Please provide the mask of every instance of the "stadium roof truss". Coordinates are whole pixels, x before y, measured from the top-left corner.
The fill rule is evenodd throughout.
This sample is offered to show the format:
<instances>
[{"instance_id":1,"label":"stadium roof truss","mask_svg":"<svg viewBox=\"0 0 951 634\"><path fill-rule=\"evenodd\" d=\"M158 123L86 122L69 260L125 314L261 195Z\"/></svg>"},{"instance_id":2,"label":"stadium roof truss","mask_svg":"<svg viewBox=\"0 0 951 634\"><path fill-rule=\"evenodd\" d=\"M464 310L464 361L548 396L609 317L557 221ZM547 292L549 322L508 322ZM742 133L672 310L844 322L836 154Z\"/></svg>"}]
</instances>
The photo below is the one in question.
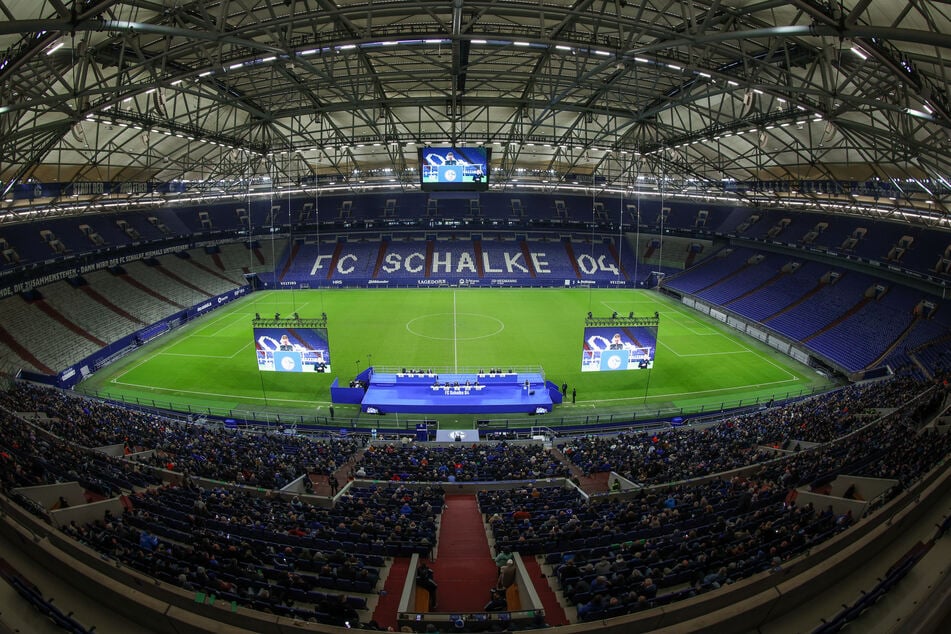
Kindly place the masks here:
<instances>
[{"instance_id":1,"label":"stadium roof truss","mask_svg":"<svg viewBox=\"0 0 951 634\"><path fill-rule=\"evenodd\" d=\"M284 192L308 183L359 191L373 188L416 189L417 148L431 143L492 146L493 188L583 189L718 198L761 205L797 205L946 222L950 189L951 102L947 61L951 47L951 5L941 2L898 2L790 0L406 0L179 0L0 0L0 218L88 212L108 201L142 205L157 193L137 188L74 200L12 200L11 188L24 182L187 182L189 192L215 197L262 187ZM888 183L886 197L853 184Z\"/></svg>"}]
</instances>

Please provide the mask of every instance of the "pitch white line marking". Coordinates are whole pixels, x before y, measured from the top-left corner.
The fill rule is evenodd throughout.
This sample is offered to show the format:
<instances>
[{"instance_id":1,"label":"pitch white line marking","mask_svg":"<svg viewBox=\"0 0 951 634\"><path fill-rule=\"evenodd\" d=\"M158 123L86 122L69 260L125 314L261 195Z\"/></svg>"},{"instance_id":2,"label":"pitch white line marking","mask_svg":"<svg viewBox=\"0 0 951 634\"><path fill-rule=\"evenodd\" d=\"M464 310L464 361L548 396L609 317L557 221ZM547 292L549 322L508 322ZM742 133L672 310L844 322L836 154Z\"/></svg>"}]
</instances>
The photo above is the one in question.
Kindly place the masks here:
<instances>
[{"instance_id":1,"label":"pitch white line marking","mask_svg":"<svg viewBox=\"0 0 951 634\"><path fill-rule=\"evenodd\" d=\"M269 398L246 395L237 396L233 394L225 394L209 392L157 387L132 383L113 381L117 384L129 387L134 387L156 392L168 392L228 398L237 398L261 401L291 403L318 403L326 401L317 401L310 399L303 400L268 397Z\"/></svg>"},{"instance_id":2,"label":"pitch white line marking","mask_svg":"<svg viewBox=\"0 0 951 634\"><path fill-rule=\"evenodd\" d=\"M656 394L649 395L647 400L655 400L673 397L684 396L689 396L697 394L738 391L751 388L759 388L790 383L797 383L799 380L794 378L762 383L703 390L694 390L687 392ZM597 399L596 403L605 402L644 401L644 396L638 397L623 397L608 399Z\"/></svg>"},{"instance_id":3,"label":"pitch white line marking","mask_svg":"<svg viewBox=\"0 0 951 634\"><path fill-rule=\"evenodd\" d=\"M454 372L458 372L458 348L457 325L457 311L456 292L453 290L453 345L454 367Z\"/></svg>"},{"instance_id":4,"label":"pitch white line marking","mask_svg":"<svg viewBox=\"0 0 951 634\"><path fill-rule=\"evenodd\" d=\"M180 353L161 351L154 354L153 358L157 356L169 356L190 357L201 358L224 359L233 359L251 345L251 343L247 343L231 355L206 355L200 354Z\"/></svg>"}]
</instances>

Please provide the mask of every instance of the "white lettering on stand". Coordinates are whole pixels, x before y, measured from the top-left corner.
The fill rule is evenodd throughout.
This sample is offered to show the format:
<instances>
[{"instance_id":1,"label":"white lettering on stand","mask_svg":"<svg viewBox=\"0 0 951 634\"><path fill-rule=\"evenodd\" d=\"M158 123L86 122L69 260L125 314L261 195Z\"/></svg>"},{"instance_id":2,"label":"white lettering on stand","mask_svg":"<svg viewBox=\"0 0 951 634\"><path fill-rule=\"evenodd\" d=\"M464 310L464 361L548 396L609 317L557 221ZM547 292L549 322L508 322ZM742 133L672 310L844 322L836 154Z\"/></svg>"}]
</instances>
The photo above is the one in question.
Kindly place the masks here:
<instances>
[{"instance_id":1,"label":"white lettering on stand","mask_svg":"<svg viewBox=\"0 0 951 634\"><path fill-rule=\"evenodd\" d=\"M318 270L322 270L324 268L323 261L331 258L333 256L327 255L320 255L315 259L314 264L311 270L310 275L315 276Z\"/></svg>"},{"instance_id":2,"label":"white lettering on stand","mask_svg":"<svg viewBox=\"0 0 951 634\"><path fill-rule=\"evenodd\" d=\"M522 253L511 254L509 253L504 253L505 262L506 268L508 273L512 273L516 270L524 273L528 273L528 268L516 261L522 258Z\"/></svg>"}]
</instances>

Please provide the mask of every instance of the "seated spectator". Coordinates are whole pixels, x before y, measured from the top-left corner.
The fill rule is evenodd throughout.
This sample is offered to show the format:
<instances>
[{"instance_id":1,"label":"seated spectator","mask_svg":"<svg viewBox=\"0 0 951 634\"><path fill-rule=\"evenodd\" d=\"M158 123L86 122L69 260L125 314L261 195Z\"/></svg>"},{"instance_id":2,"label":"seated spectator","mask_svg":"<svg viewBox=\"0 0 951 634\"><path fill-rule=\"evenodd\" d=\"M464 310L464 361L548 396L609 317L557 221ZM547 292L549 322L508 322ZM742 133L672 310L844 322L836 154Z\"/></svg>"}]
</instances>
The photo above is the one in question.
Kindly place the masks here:
<instances>
[{"instance_id":1,"label":"seated spectator","mask_svg":"<svg viewBox=\"0 0 951 634\"><path fill-rule=\"evenodd\" d=\"M593 614L603 611L605 604L604 596L600 594L595 594L589 601L578 606L577 609L579 619L583 620Z\"/></svg>"},{"instance_id":2,"label":"seated spectator","mask_svg":"<svg viewBox=\"0 0 951 634\"><path fill-rule=\"evenodd\" d=\"M590 587L592 593L607 593L611 588L611 584L607 578L602 575L598 575L591 583Z\"/></svg>"},{"instance_id":3,"label":"seated spectator","mask_svg":"<svg viewBox=\"0 0 951 634\"><path fill-rule=\"evenodd\" d=\"M606 556L602 556L594 565L594 572L599 575L604 575L608 574L611 570L611 563Z\"/></svg>"},{"instance_id":4,"label":"seated spectator","mask_svg":"<svg viewBox=\"0 0 951 634\"><path fill-rule=\"evenodd\" d=\"M149 533L150 532L142 530L139 541L139 546L146 551L152 552L158 545L159 543L158 537Z\"/></svg>"},{"instance_id":5,"label":"seated spectator","mask_svg":"<svg viewBox=\"0 0 951 634\"><path fill-rule=\"evenodd\" d=\"M658 589L656 585L649 576L643 580L638 589L639 594L644 596L649 600L656 597Z\"/></svg>"}]
</instances>

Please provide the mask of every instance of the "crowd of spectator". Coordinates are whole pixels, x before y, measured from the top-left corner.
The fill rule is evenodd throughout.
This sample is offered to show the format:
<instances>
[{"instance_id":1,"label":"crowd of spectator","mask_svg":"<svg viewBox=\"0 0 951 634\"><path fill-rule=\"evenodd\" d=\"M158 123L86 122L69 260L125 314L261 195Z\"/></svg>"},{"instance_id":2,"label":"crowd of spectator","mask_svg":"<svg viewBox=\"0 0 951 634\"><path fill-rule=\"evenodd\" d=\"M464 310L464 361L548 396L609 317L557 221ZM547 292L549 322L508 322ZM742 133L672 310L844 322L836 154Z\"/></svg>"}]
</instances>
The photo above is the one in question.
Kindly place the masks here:
<instances>
[{"instance_id":1,"label":"crowd of spectator","mask_svg":"<svg viewBox=\"0 0 951 634\"><path fill-rule=\"evenodd\" d=\"M588 436L575 438L559 444L561 451L576 465L587 473L614 471L639 484L664 483L714 474L772 459L777 455L774 449L797 450L804 444L824 443L842 436L874 419L878 410L893 408L906 402L925 387L907 378L894 378L886 381L850 386L783 407L767 408L747 415L730 417L709 426L677 428L656 432L627 432L611 436Z\"/></svg>"},{"instance_id":2,"label":"crowd of spectator","mask_svg":"<svg viewBox=\"0 0 951 634\"><path fill-rule=\"evenodd\" d=\"M296 497L288 499L246 490L204 489L187 480L182 486L165 486L131 496L131 509L117 516L107 513L103 520L84 525L70 524L64 531L107 556L165 582L267 612L338 625L356 625L360 619L359 610L366 606L366 595L377 590L385 554L408 556L416 551L426 555L436 536L436 519L443 506L443 491L438 487L411 489L401 486L355 488L345 496L346 502L336 508L316 507Z\"/></svg>"},{"instance_id":3,"label":"crowd of spectator","mask_svg":"<svg viewBox=\"0 0 951 634\"><path fill-rule=\"evenodd\" d=\"M242 432L185 422L177 422L167 418L24 383L17 383L12 389L0 396L0 404L17 411L44 412L48 418L41 422L53 433L85 448L124 444L126 453L154 450L154 454L141 460L147 464L211 479L278 490L305 473L330 474L349 462L362 445L362 440L353 437L316 439L277 432L265 433Z\"/></svg>"},{"instance_id":4,"label":"crowd of spectator","mask_svg":"<svg viewBox=\"0 0 951 634\"><path fill-rule=\"evenodd\" d=\"M352 440L316 440L280 435L251 435L184 423L22 385L0 397L0 404L13 411L43 411L51 418L30 423L0 408L0 482L6 495L15 487L75 480L104 497L151 486L129 496L130 511L86 525L69 525L66 531L104 554L161 580L278 614L336 624L358 621L362 594L377 590L382 555L430 554L436 542L436 519L443 506L442 484L455 481L534 480L571 475L566 465L538 446L504 442L440 446L395 443L367 447L353 467L354 475L381 481L373 487L349 486L330 508L315 506L298 497L245 489L201 488L188 476L180 486L161 486L151 470L135 462L106 456L87 447L123 443L129 453L156 448L156 466L272 489L309 469L329 471L345 463L359 446ZM717 587L785 563L791 557L849 526L855 518L796 503L794 489L829 482L841 473L897 479L899 491L949 455L951 435L919 430L920 422L942 404L946 392L936 389L929 398L914 399L920 388L899 380L868 387L856 387L794 405L733 418L710 426L643 435L577 439L563 445L564 453L588 471L612 469L650 486L622 495L585 498L576 489L522 484L511 490L480 493L479 499L499 551L546 555L582 620L644 609ZM695 475L719 473L738 466L750 467L744 474L697 483L675 483ZM880 410L910 402L899 414L870 425ZM778 455L770 445L821 443ZM430 481L429 487L406 486L408 480Z\"/></svg>"},{"instance_id":5,"label":"crowd of spectator","mask_svg":"<svg viewBox=\"0 0 951 634\"><path fill-rule=\"evenodd\" d=\"M548 553L547 561L553 565L565 596L577 606L581 620L627 613L716 587L782 563L810 545L850 526L852 518L794 504L786 487L770 479L759 480L737 476L728 480L716 480L697 486L682 485L664 490L646 489L624 499L588 504L579 494L556 489L535 490L518 494L509 502L490 492L479 495L499 548L525 553ZM499 504L517 509L512 513L497 508Z\"/></svg>"},{"instance_id":6,"label":"crowd of spectator","mask_svg":"<svg viewBox=\"0 0 951 634\"><path fill-rule=\"evenodd\" d=\"M77 481L86 491L102 497L110 497L124 490L158 484L160 480L148 471L133 463L115 458L74 445L24 422L10 412L0 409L0 479L4 492L14 488Z\"/></svg>"},{"instance_id":7,"label":"crowd of spectator","mask_svg":"<svg viewBox=\"0 0 951 634\"><path fill-rule=\"evenodd\" d=\"M938 390L900 414L834 442L755 467L751 473L701 483L646 487L621 496L584 499L579 493L557 489L522 489L507 493L482 492L479 499L499 550L545 555L555 567L566 597L576 605L581 620L633 612L692 595L783 564L791 557L845 529L858 518L796 503L796 487L817 487L843 474L893 478L899 481L889 495L896 494L950 455L951 436L934 430L919 431L921 421L941 406L946 395Z\"/></svg>"},{"instance_id":8,"label":"crowd of spectator","mask_svg":"<svg viewBox=\"0 0 951 634\"><path fill-rule=\"evenodd\" d=\"M357 477L381 480L440 482L495 481L527 480L570 476L570 470L564 463L537 444L525 445L511 444L505 441L494 444L467 444L455 443L450 446L432 446L417 444L391 444L367 447L355 473Z\"/></svg>"}]
</instances>

